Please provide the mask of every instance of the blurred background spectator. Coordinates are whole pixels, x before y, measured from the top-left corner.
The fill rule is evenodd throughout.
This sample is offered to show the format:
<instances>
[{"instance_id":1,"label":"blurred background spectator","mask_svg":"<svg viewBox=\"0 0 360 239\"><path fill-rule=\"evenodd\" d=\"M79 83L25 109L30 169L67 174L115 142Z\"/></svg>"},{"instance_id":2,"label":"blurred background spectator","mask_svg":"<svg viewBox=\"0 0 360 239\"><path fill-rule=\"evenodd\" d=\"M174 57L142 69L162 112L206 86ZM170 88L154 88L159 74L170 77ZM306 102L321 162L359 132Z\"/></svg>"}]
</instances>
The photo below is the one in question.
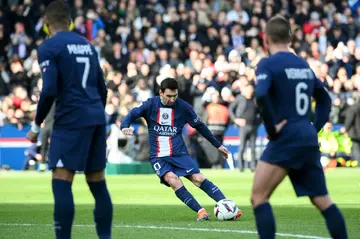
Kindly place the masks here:
<instances>
[{"instance_id":1,"label":"blurred background spectator","mask_svg":"<svg viewBox=\"0 0 360 239\"><path fill-rule=\"evenodd\" d=\"M239 127L240 131L240 143L238 159L238 166L240 169L240 171L244 171L244 169L248 168L254 171L256 167L257 161L256 153L256 149L257 129L261 122L259 113L258 109L256 105L254 94L254 87L251 85L247 85L236 98L235 101L230 104L229 109L230 113L230 117L235 124ZM247 146L250 146L251 154L251 162L245 164L244 154Z\"/></svg>"},{"instance_id":2,"label":"blurred background spectator","mask_svg":"<svg viewBox=\"0 0 360 239\"><path fill-rule=\"evenodd\" d=\"M194 106L195 111L203 118L207 118L209 99L204 99L205 92L210 88L216 91L217 102L221 102L219 107L227 106L250 85L255 85L255 68L260 59L266 55L266 50L262 47L265 23L270 17L279 14L289 19L293 35L291 43L292 50L306 60L330 92L333 102L330 120L331 124L343 124L348 116L347 109L354 104L354 97L360 95L360 1L283 0L178 0L121 0L117 1L101 0L67 0L73 8L74 31L88 39L96 47L109 90L106 111L108 125L116 124L116 119L125 115L132 108L151 96L158 95L159 85L163 77L175 77L180 83L179 96ZM1 0L0 19L0 123L16 125L19 129L33 119L42 84L36 50L46 36L42 30L44 22L44 8L52 0ZM198 143L197 134L192 135L191 128L187 134L191 142ZM346 128L346 132L352 137L350 128ZM200 163L205 157L198 157ZM221 139L220 129L218 136Z\"/></svg>"}]
</instances>

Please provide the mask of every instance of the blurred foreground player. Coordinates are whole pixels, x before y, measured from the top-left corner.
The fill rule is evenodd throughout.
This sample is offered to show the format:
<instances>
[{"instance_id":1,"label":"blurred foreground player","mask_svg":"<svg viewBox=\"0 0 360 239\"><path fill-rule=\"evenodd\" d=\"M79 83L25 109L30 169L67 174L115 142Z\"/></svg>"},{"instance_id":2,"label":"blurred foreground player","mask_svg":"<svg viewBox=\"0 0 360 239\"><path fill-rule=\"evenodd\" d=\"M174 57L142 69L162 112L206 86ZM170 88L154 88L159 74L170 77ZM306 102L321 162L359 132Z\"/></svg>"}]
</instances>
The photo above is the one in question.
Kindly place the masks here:
<instances>
[{"instance_id":1,"label":"blurred foreground player","mask_svg":"<svg viewBox=\"0 0 360 239\"><path fill-rule=\"evenodd\" d=\"M183 126L188 123L207 139L215 147L227 158L229 152L213 135L196 114L190 105L183 100L178 98L178 83L175 79L167 78L160 83L160 96L151 98L142 103L142 105L133 109L129 113L123 120L121 126L122 131L127 135L133 135L133 129L129 127L137 118L144 117L147 122L149 132L150 154L150 163L163 184L172 188L175 192L176 196L194 211L198 213L197 220L209 220L209 214L200 205L185 187L180 177L183 176L190 180L193 184L201 189L217 202L226 198L219 188L201 174L196 162L191 158L186 147L182 137ZM240 210L236 218L240 217L242 213Z\"/></svg>"},{"instance_id":2,"label":"blurred foreground player","mask_svg":"<svg viewBox=\"0 0 360 239\"><path fill-rule=\"evenodd\" d=\"M306 61L291 53L288 48L291 37L290 26L287 20L278 16L269 20L266 27L264 40L270 56L259 63L257 73L256 99L270 140L262 156L255 173L251 199L254 211L258 233L261 239L270 239L275 238L276 227L271 207L268 201L272 193L288 174L298 197L307 195L313 204L320 210L326 221L327 227L333 239L347 239L347 233L344 218L337 206L333 203L328 194L324 175L320 161L320 154L317 134L328 120L331 106L331 99L322 84L316 77ZM310 120L311 108L311 96L316 100L316 106L315 119L313 124Z\"/></svg>"},{"instance_id":3,"label":"blurred foreground player","mask_svg":"<svg viewBox=\"0 0 360 239\"><path fill-rule=\"evenodd\" d=\"M111 239L111 231L113 208L110 196L106 185L104 173L106 162L106 139L104 106L106 102L106 88L103 77L102 71L99 65L95 49L82 37L68 30L71 23L71 9L61 0L50 3L45 14L47 26L52 37L44 41L38 49L38 55L43 77L43 87L37 109L35 121L27 136L33 142L37 140L40 126L47 115L55 99L56 101L55 119L51 138L49 156L49 167L52 171L52 188L55 202L54 209L55 237L59 239L71 238L71 230L74 217L74 201L72 191L72 181L76 171L84 171L88 185L95 199L94 219L98 236L102 239Z\"/></svg>"}]
</instances>

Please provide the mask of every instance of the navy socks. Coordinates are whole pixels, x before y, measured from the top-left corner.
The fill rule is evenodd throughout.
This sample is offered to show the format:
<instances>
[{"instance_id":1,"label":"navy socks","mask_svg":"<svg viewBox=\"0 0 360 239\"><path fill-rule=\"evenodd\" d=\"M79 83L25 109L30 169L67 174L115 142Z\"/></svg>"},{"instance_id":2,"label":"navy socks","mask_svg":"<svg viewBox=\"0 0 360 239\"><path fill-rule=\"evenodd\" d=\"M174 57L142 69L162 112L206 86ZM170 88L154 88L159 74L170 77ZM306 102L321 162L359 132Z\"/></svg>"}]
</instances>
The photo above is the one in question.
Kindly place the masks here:
<instances>
[{"instance_id":1,"label":"navy socks","mask_svg":"<svg viewBox=\"0 0 360 239\"><path fill-rule=\"evenodd\" d=\"M255 219L259 237L261 239L275 239L275 234L276 230L275 221L271 206L269 203L263 203L254 208Z\"/></svg>"},{"instance_id":2,"label":"navy socks","mask_svg":"<svg viewBox=\"0 0 360 239\"><path fill-rule=\"evenodd\" d=\"M197 212L202 208L196 200L185 187L186 186L182 186L182 187L175 191L176 196L190 208L194 211Z\"/></svg>"},{"instance_id":3,"label":"navy socks","mask_svg":"<svg viewBox=\"0 0 360 239\"><path fill-rule=\"evenodd\" d=\"M74 217L74 203L72 191L71 187L72 183L64 180L52 179L52 187L55 204L54 205L54 222L56 238L59 239L71 239L71 230Z\"/></svg>"},{"instance_id":4,"label":"navy socks","mask_svg":"<svg viewBox=\"0 0 360 239\"><path fill-rule=\"evenodd\" d=\"M88 182L89 187L91 192L94 197L95 201L94 218L97 233L100 239L111 239L111 232L113 213L113 206L111 200L110 195L107 188L105 180L97 182Z\"/></svg>"},{"instance_id":5,"label":"navy socks","mask_svg":"<svg viewBox=\"0 0 360 239\"><path fill-rule=\"evenodd\" d=\"M225 199L225 197L219 188L210 181L207 179L206 178L200 186L200 190L201 189L214 200L217 202L223 199Z\"/></svg>"}]
</instances>

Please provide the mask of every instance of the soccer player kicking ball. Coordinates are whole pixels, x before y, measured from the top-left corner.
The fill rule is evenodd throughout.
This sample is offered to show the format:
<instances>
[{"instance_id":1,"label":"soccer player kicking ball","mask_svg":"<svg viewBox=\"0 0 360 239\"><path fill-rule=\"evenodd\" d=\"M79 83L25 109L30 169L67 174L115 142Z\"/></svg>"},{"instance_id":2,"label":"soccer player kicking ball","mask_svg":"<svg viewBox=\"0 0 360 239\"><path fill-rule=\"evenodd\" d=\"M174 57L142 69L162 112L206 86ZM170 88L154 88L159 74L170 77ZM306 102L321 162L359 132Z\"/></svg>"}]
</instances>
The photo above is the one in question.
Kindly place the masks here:
<instances>
[{"instance_id":1,"label":"soccer player kicking ball","mask_svg":"<svg viewBox=\"0 0 360 239\"><path fill-rule=\"evenodd\" d=\"M289 22L284 17L277 16L269 20L266 26L264 41L270 55L259 63L257 71L256 99L270 140L263 154L255 172L251 198L255 216L258 233L261 239L270 239L275 238L275 221L271 207L268 201L273 192L283 179L288 175L298 196L308 196L313 204L319 209L324 217L331 236L336 239L348 239L344 218L337 206L333 203L328 194L324 175L320 161L320 155L317 134L328 120L331 106L331 100L323 85L316 77L307 62L289 51L288 47L291 37ZM314 123L310 121L311 107L311 96L316 100L316 110Z\"/></svg>"},{"instance_id":2,"label":"soccer player kicking ball","mask_svg":"<svg viewBox=\"0 0 360 239\"><path fill-rule=\"evenodd\" d=\"M150 153L150 161L154 170L163 184L171 187L175 192L176 196L190 208L198 214L197 220L209 220L209 214L200 205L184 186L180 177L183 176L190 180L195 185L201 189L217 202L226 198L219 188L201 174L196 162L191 158L186 147L182 137L182 131L185 124L188 123L200 133L227 158L229 152L212 134L196 114L190 105L178 97L178 82L172 78L166 78L161 82L160 89L160 96L151 98L141 104L142 105L131 110L127 116L122 120L121 129L125 135L133 135L133 131L130 126L137 118L142 117L146 119L149 131ZM237 217L241 216L242 212L239 211Z\"/></svg>"},{"instance_id":3,"label":"soccer player kicking ball","mask_svg":"<svg viewBox=\"0 0 360 239\"><path fill-rule=\"evenodd\" d=\"M68 30L71 23L71 10L63 0L56 0L47 7L45 15L45 21L52 37L44 41L40 46L38 50L39 63L42 71L43 87L37 109L35 123L27 135L28 139L34 142L37 140L40 126L56 99L56 109L49 153L49 165L52 170L52 189L55 203L54 210L55 233L57 239L71 239L71 230L74 217L74 201L72 191L73 178L76 171L84 171L89 188L95 200L94 218L98 236L102 239L110 239L113 213L113 208L110 196L105 181L104 171L106 164L106 136L104 108L107 94L105 83L96 52L86 39Z\"/></svg>"}]
</instances>

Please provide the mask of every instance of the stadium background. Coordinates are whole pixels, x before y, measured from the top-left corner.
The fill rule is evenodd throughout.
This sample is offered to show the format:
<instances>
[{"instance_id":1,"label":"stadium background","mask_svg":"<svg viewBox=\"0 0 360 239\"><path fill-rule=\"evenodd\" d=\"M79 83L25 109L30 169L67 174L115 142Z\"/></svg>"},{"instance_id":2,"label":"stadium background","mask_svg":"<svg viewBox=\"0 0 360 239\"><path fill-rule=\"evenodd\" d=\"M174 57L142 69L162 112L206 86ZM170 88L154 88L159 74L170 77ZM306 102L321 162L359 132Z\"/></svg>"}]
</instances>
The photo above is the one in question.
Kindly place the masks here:
<instances>
[{"instance_id":1,"label":"stadium background","mask_svg":"<svg viewBox=\"0 0 360 239\"><path fill-rule=\"evenodd\" d=\"M360 91L360 14L359 1L290 1L259 1L253 0L229 1L225 0L199 1L136 1L74 0L69 2L73 7L74 30L85 37L94 44L99 54L99 60L104 71L109 91L109 95L106 110L108 126L113 125L135 106L153 95L157 95L159 82L165 77L173 75L180 83L179 96L194 106L196 112L202 117L205 110L202 103L209 102L214 92L219 92L223 105L228 106L247 84L255 84L255 68L260 59L266 55L262 45L262 38L266 20L277 14L285 15L290 21L293 34L291 47L298 54L308 61L315 73L329 89L333 102L330 121L336 130L341 128L346 116L346 109L353 104ZM8 164L15 168L21 168L25 159L24 150L31 145L24 139L29 123L33 120L41 86L41 75L36 52L37 47L46 37L42 30L44 10L49 1L31 0L6 0L0 2L0 123L1 127L0 150L0 164ZM236 158L237 146L239 144L237 127L230 125L225 136L225 141ZM265 135L261 126L258 141L260 145ZM193 135L192 129L187 129L186 135Z\"/></svg>"}]
</instances>

